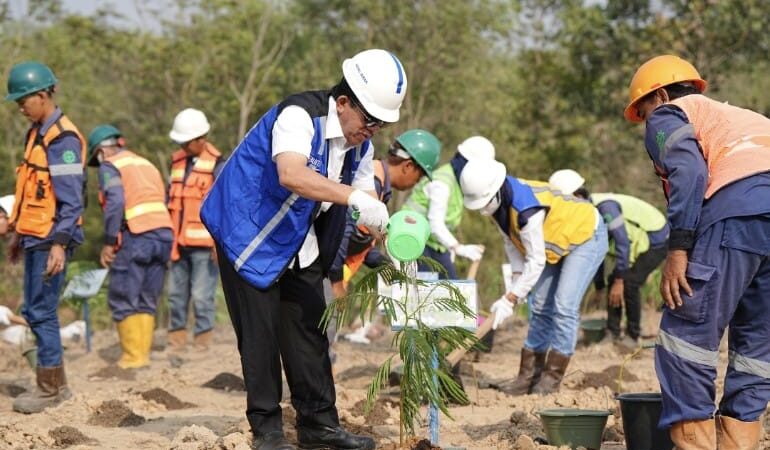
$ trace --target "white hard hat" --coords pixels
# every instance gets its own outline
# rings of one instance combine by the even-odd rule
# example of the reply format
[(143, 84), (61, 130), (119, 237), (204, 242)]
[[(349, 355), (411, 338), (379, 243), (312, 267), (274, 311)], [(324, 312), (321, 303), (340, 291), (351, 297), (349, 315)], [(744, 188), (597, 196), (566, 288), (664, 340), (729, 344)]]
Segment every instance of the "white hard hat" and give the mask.
[(14, 206), (15, 202), (15, 195), (7, 195), (0, 197), (0, 208), (5, 211), (6, 215), (10, 217), (13, 211)]
[(465, 207), (471, 210), (477, 210), (482, 208), (488, 204), (499, 190), (505, 181), (506, 175), (506, 167), (501, 163), (494, 160), (475, 159), (469, 161), (464, 167), (461, 174), (460, 181), (461, 188), (464, 196), (464, 203)]
[(554, 189), (558, 190), (565, 194), (572, 194), (581, 187), (583, 186), (585, 179), (577, 172), (571, 169), (562, 169), (554, 172), (550, 177), (548, 181), (550, 186)]
[(491, 160), (495, 158), (495, 148), (491, 141), (482, 136), (473, 136), (466, 139), (457, 146), (459, 153), (468, 160), (477, 159), (484, 159)]
[(208, 133), (210, 129), (210, 125), (205, 115), (202, 111), (191, 108), (187, 108), (178, 113), (175, 118), (173, 123), (172, 130), (168, 133), (171, 140), (180, 144), (185, 143), (202, 136)]
[(379, 49), (369, 49), (361, 52), (343, 62), (342, 69), (344, 78), (363, 107), (368, 113), (376, 118), (386, 122), (397, 122), (399, 118), (399, 109), (405, 96), (407, 87), (407, 78), (403, 66), (396, 56), (387, 51)]

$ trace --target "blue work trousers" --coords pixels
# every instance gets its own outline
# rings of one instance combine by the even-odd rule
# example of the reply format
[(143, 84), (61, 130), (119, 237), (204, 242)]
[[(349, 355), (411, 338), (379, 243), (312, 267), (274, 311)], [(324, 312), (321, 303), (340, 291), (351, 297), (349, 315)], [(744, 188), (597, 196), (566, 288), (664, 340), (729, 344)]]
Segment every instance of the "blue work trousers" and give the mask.
[(162, 292), (167, 262), (169, 261), (172, 242), (137, 234), (124, 232), (122, 243), (110, 268), (109, 275), (108, 301), (114, 321), (121, 321), (128, 316), (140, 313), (155, 314), (159, 297)]
[(528, 298), (531, 315), (528, 334), (523, 347), (542, 354), (551, 349), (568, 356), (574, 353), (577, 340), (581, 301), (592, 279), (608, 250), (607, 230), (603, 221), (599, 220), (598, 225), (591, 239), (578, 246), (556, 264), (547, 264)]
[(216, 308), (215, 295), (219, 274), (216, 261), (212, 257), (214, 249), (182, 247), (179, 249), (180, 259), (171, 263), (168, 295), (170, 314), (169, 331), (184, 329), (187, 325), (189, 306), (192, 302), (195, 319), (194, 331), (195, 335), (211, 330), (214, 326)]
[[(451, 252), (448, 251), (440, 252), (431, 248), (426, 245), (422, 256), (434, 259), (434, 260), (442, 265), (446, 271), (446, 273), (439, 272), (439, 279), (452, 279), (450, 280), (458, 279), (455, 266), (451, 258)], [(435, 271), (433, 268), (419, 261), (418, 266), (418, 271)]]
[[(57, 311), (60, 293), (65, 279), (65, 272), (63, 271), (51, 277), (44, 275), (50, 250), (46, 249), (42, 250), (27, 249), (24, 253), (24, 302), (21, 313), (28, 323), (37, 340), (37, 366), (48, 368), (62, 366), (62, 348)], [(71, 252), (67, 252), (67, 260)]]
[(681, 292), (683, 305), (673, 310), (665, 307), (656, 346), (655, 362), (663, 399), (663, 408), (659, 426), (664, 429), (680, 421), (709, 419), (715, 415), (716, 380), (720, 341), (728, 325), (729, 359), (719, 413), (743, 421), (756, 421), (765, 410), (770, 396), (770, 259), (770, 217), (752, 216), (726, 219), (712, 225), (698, 237), (690, 254), (686, 275), (693, 292), (692, 298)]

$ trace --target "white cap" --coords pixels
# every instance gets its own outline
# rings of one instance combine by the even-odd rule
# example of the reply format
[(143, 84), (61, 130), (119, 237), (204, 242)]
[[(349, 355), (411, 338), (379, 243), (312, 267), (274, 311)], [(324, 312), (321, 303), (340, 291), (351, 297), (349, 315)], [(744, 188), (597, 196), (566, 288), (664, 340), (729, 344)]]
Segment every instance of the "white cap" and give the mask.
[(548, 181), (550, 186), (554, 189), (560, 191), (564, 194), (572, 194), (585, 184), (585, 179), (577, 172), (571, 169), (562, 169), (554, 172), (550, 177)]
[(361, 52), (343, 62), (342, 67), (344, 78), (363, 107), (369, 114), (380, 120), (393, 123), (399, 121), (399, 111), (407, 90), (407, 78), (403, 66), (396, 56), (389, 52), (381, 49), (369, 49)]
[(506, 178), (506, 169), (503, 164), (494, 160), (474, 159), (468, 161), (462, 171), (460, 179), (460, 183), (464, 198), (464, 203), (465, 207), (471, 210), (477, 210), (486, 206), (501, 188)]
[(5, 211), (6, 214), (10, 217), (13, 211), (14, 206), (15, 202), (15, 195), (7, 195), (0, 197), (0, 208)]
[(171, 140), (179, 144), (185, 143), (202, 136), (208, 133), (210, 129), (210, 125), (205, 115), (202, 111), (191, 108), (187, 108), (178, 113), (175, 118), (173, 123), (172, 130), (168, 133)]
[(493, 160), (495, 157), (495, 148), (491, 141), (482, 136), (473, 136), (466, 139), (457, 146), (459, 153), (468, 160), (477, 159), (482, 159)]

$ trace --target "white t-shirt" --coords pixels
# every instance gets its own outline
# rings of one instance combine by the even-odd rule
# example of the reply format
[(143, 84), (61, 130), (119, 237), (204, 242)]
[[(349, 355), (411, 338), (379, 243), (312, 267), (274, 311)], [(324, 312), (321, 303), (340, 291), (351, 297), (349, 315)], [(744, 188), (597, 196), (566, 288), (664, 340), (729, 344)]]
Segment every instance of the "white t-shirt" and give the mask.
[[(301, 107), (292, 105), (283, 109), (277, 118), (272, 131), (272, 157), (274, 161), (277, 155), (286, 152), (294, 152), (309, 157), (311, 151), (314, 132), (313, 121), (308, 112)], [(337, 113), (335, 100), (331, 96), (328, 101), (328, 115), (320, 120), (325, 124), (324, 134), (329, 144), (327, 178), (340, 183), (342, 169), (346, 153), (355, 147), (348, 146), (343, 134)], [(373, 167), (372, 165), (374, 148), (372, 144), (361, 160), (352, 182), (352, 187), (365, 191), (374, 191)], [(314, 225), (310, 229), (298, 253), (300, 268), (306, 268), (320, 256)], [(322, 202), (321, 211), (326, 211), (332, 204), (328, 202)]]

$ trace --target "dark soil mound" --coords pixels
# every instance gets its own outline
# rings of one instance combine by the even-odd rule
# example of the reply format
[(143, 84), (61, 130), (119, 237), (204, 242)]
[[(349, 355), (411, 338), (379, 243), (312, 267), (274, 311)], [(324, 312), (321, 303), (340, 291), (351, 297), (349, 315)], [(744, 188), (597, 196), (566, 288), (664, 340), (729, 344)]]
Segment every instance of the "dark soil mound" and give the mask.
[[(350, 413), (355, 416), (361, 416), (366, 417), (366, 424), (370, 426), (387, 425), (387, 419), (391, 418), (391, 409), (398, 408), (399, 402), (378, 398), (375, 402), (371, 411), (367, 415), (365, 411), (366, 399), (360, 400), (350, 409)], [(397, 417), (393, 419), (397, 421)]]
[(435, 446), (434, 447), (428, 439), (423, 439), (421, 440), (416, 442), (412, 444), (411, 443), (410, 449), (415, 450), (441, 450), (441, 447)]
[[(617, 381), (620, 370), (620, 365), (613, 365), (600, 372), (585, 373), (582, 383), (576, 387), (587, 388), (591, 387), (596, 388), (601, 388), (605, 386), (610, 387), (613, 391), (617, 391)], [(628, 370), (624, 370), (623, 377), (623, 383), (633, 382), (638, 381), (638, 378)]]
[(55, 440), (55, 446), (65, 448), (73, 445), (88, 444), (96, 444), (96, 441), (82, 434), (80, 431), (73, 427), (69, 426), (60, 426), (49, 431), (49, 436)]
[(126, 369), (121, 368), (115, 365), (109, 365), (89, 375), (89, 378), (108, 379), (115, 379), (127, 381), (134, 381), (136, 377), (136, 373), (134, 370)]
[(127, 405), (120, 401), (116, 400), (110, 400), (102, 403), (91, 416), (88, 422), (89, 424), (107, 427), (124, 427), (137, 426), (143, 424), (147, 419), (134, 413)]
[(234, 391), (245, 391), (245, 387), (244, 380), (238, 376), (227, 372), (223, 372), (218, 374), (212, 379), (201, 386), (205, 387), (229, 392)]
[(20, 382), (7, 381), (9, 382), (1, 381), (0, 384), (0, 394), (10, 397), (14, 398), (25, 392), (29, 389)]
[(141, 395), (145, 400), (152, 401), (165, 406), (167, 410), (174, 410), (187, 408), (195, 406), (194, 404), (182, 401), (165, 390), (159, 388), (155, 388), (141, 393)]

